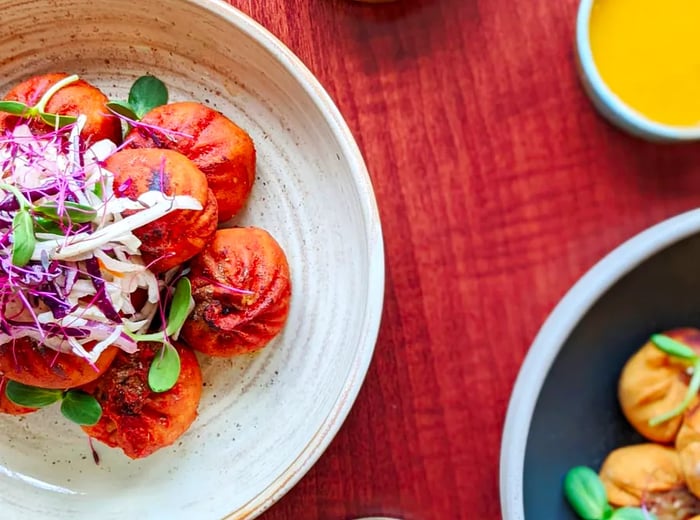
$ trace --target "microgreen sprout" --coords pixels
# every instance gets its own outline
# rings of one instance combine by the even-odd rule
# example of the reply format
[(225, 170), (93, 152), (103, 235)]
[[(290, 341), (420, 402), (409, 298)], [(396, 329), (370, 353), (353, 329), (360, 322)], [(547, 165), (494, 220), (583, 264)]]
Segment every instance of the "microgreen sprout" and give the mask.
[(171, 339), (176, 338), (193, 306), (193, 302), (191, 294), (191, 283), (187, 277), (181, 277), (177, 283), (170, 304), (168, 318), (161, 331), (148, 334), (138, 334), (127, 332), (130, 337), (137, 341), (150, 341), (163, 343), (152, 362), (148, 377), (149, 387), (155, 392), (164, 392), (170, 390), (177, 382), (180, 372), (180, 360), (178, 352), (172, 344)]
[(0, 112), (4, 112), (19, 116), (23, 118), (30, 119), (39, 118), (46, 123), (57, 128), (60, 128), (73, 123), (77, 122), (77, 117), (68, 115), (56, 114), (46, 112), (46, 106), (55, 93), (66, 86), (79, 80), (79, 76), (74, 75), (63, 78), (50, 87), (42, 96), (35, 106), (30, 107), (24, 103), (16, 101), (0, 101)]
[(15, 266), (24, 267), (30, 260), (34, 252), (36, 241), (33, 220), (28, 210), (30, 203), (20, 190), (14, 186), (0, 182), (0, 189), (11, 193), (15, 198), (19, 206), (19, 210), (15, 214), (12, 221), (12, 262)]
[(656, 516), (651, 513), (643, 507), (639, 508), (635, 507), (622, 507), (622, 508), (615, 510), (611, 517), (610, 516), (611, 520), (649, 520), (656, 519)]
[(156, 77), (147, 75), (137, 78), (130, 89), (128, 98), (128, 102), (139, 119), (143, 117), (148, 112), (154, 108), (168, 103), (168, 92), (164, 83)]
[(43, 408), (61, 400), (61, 411), (64, 416), (77, 424), (90, 426), (95, 424), (100, 420), (102, 413), (101, 405), (94, 397), (80, 390), (71, 390), (47, 389), (26, 385), (13, 381), (8, 381), (5, 389), (5, 393), (8, 399), (17, 405), (32, 408)]
[(649, 420), (649, 425), (653, 427), (663, 423), (683, 413), (692, 402), (700, 389), (700, 356), (691, 348), (683, 343), (663, 334), (656, 334), (651, 336), (650, 341), (657, 348), (671, 357), (676, 358), (688, 364), (692, 369), (692, 374), (685, 397), (677, 406), (670, 410)]
[[(0, 101), (0, 110), (29, 119), (38, 118), (53, 125), (54, 129), (38, 128), (24, 120), (0, 137), (0, 344), (26, 338), (54, 351), (81, 358), (94, 370), (101, 354), (112, 345), (128, 353), (135, 353), (141, 340), (162, 343), (150, 366), (147, 383), (154, 392), (164, 392), (175, 386), (180, 374), (180, 358), (174, 342), (194, 304), (191, 287), (185, 271), (178, 270), (158, 277), (141, 255), (141, 242), (134, 231), (176, 210), (202, 210), (202, 204), (191, 196), (169, 196), (154, 188), (135, 199), (126, 196), (130, 183), (115, 186), (114, 175), (105, 168), (106, 160), (120, 148), (107, 140), (92, 143), (81, 136), (87, 116), (72, 117), (45, 113), (51, 97), (62, 88), (78, 80), (78, 76), (69, 76), (54, 84), (32, 108), (16, 101)], [(8, 381), (5, 392), (9, 399), (19, 405), (38, 409), (60, 401), (61, 413), (80, 425), (96, 424), (103, 412), (95, 398), (80, 390), (58, 390), (38, 388)], [(155, 77), (136, 80), (129, 97), (129, 115), (140, 119), (148, 110), (168, 101), (165, 86)], [(155, 133), (168, 130), (133, 122)], [(140, 298), (139, 293), (146, 294), (146, 302), (137, 307)], [(152, 325), (160, 309), (159, 328)]]
[(139, 116), (134, 112), (134, 110), (129, 103), (125, 101), (109, 101), (106, 105), (108, 109), (116, 115), (119, 116), (128, 123), (139, 120)]
[(12, 222), (13, 237), (12, 254), (12, 262), (15, 266), (22, 267), (28, 264), (35, 250), (36, 240), (34, 232), (34, 226), (32, 218), (28, 211), (23, 208), (18, 211), (15, 215)]
[(597, 473), (593, 470), (585, 466), (578, 466), (569, 470), (565, 476), (563, 484), (564, 494), (568, 502), (577, 515), (584, 520), (656, 520), (656, 516), (642, 508), (632, 507), (625, 507), (614, 509), (609, 503), (604, 485)]
[[(92, 367), (107, 347), (113, 345), (130, 354), (138, 349), (137, 341), (129, 335), (148, 332), (167, 283), (152, 272), (140, 253), (141, 243), (133, 231), (177, 209), (202, 210), (201, 204), (196, 199), (186, 196), (167, 196), (158, 191), (148, 191), (132, 201), (114, 185), (114, 176), (104, 168), (104, 161), (118, 148), (105, 140), (90, 144), (80, 135), (86, 116), (80, 116), (76, 124), (37, 135), (27, 124), (20, 124), (0, 138), (0, 168), (3, 173), (0, 186), (0, 344), (26, 337), (50, 349), (81, 357)], [(134, 307), (132, 296), (137, 291), (146, 291), (148, 301), (139, 308)], [(172, 330), (167, 334), (177, 337)]]
[(183, 277), (178, 280), (171, 302), (166, 331), (166, 335), (170, 337), (177, 337), (184, 323), (192, 308), (191, 282), (188, 278)]
[(164, 83), (159, 79), (153, 76), (146, 75), (140, 77), (135, 80), (130, 89), (128, 97), (128, 101), (111, 101), (107, 103), (107, 107), (113, 112), (118, 115), (133, 123), (139, 121), (147, 113), (151, 110), (168, 102), (168, 90)]
[(90, 206), (84, 205), (69, 201), (64, 201), (62, 204), (52, 201), (34, 207), (33, 211), (55, 221), (61, 222), (65, 224), (72, 223), (88, 223), (95, 219), (97, 215), (97, 211)]
[(39, 112), (44, 112), (47, 104), (53, 96), (55, 94), (61, 89), (69, 85), (78, 81), (80, 76), (76, 75), (70, 75), (60, 80), (50, 87), (42, 96), (38, 102), (33, 109)]
[(91, 395), (79, 390), (69, 390), (63, 394), (61, 405), (61, 413), (70, 420), (80, 425), (92, 426), (100, 420), (102, 413), (102, 409), (100, 403)]
[(162, 347), (153, 359), (148, 375), (148, 380), (149, 386), (153, 391), (158, 393), (167, 391), (173, 388), (178, 380), (181, 368), (181, 364), (179, 354), (173, 345), (168, 342), (164, 342)]

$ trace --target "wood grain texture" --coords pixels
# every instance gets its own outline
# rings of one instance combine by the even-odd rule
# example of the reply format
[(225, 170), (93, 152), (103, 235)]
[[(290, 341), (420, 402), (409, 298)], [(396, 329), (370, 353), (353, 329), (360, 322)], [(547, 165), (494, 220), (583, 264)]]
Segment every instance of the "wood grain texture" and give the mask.
[(371, 5), (342, 0), (230, 0), (283, 40), (314, 72), (338, 104), (365, 155), (377, 196), (386, 240), (387, 275), (385, 309), (376, 354), (361, 393), (344, 427), (320, 461), (287, 496), (262, 516), (266, 519), (342, 519), (379, 513), (413, 519), (499, 519), (497, 482), (501, 432), (510, 391), (525, 353), (543, 320), (570, 285), (605, 253), (640, 230), (671, 215), (697, 206), (700, 201), (700, 145), (664, 146), (644, 143), (616, 131), (596, 115), (577, 82), (572, 45), (577, 2), (482, 0), (401, 0), (393, 4)]

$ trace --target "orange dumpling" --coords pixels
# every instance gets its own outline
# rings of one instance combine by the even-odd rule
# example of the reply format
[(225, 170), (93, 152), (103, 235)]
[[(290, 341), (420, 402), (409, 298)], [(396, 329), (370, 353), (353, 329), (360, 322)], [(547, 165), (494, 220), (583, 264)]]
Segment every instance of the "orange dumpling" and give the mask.
[(259, 228), (248, 227), (218, 230), (202, 252), (192, 260), (190, 277), (195, 307), (185, 324), (181, 334), (183, 339), (195, 349), (208, 355), (226, 357), (261, 349), (282, 330), (288, 316), (291, 294), (291, 283), (288, 262), (282, 249), (269, 233)]
[(188, 348), (175, 342), (181, 365), (180, 374), (175, 386), (166, 392), (156, 393), (151, 390), (148, 383), (148, 374), (151, 364), (161, 347), (161, 343), (139, 343), (139, 350), (133, 354), (119, 352), (112, 366), (103, 376), (83, 389), (95, 397), (102, 407), (102, 416), (95, 426), (84, 426), (83, 430), (90, 436), (112, 447), (120, 447), (128, 457), (135, 459), (145, 457), (162, 448), (171, 445), (189, 428), (196, 418), (203, 386), (200, 366), (194, 353)]
[[(623, 369), (618, 386), (618, 397), (623, 412), (629, 423), (644, 437), (654, 442), (673, 443), (683, 420), (682, 414), (652, 427), (648, 421), (673, 409), (683, 401), (687, 392), (690, 378), (687, 365), (663, 352), (652, 343), (648, 342), (628, 360)], [(700, 331), (692, 328), (683, 328), (667, 331), (665, 335), (685, 344), (700, 353)]]
[(132, 149), (120, 151), (109, 157), (104, 166), (114, 174), (114, 185), (121, 195), (135, 200), (148, 191), (159, 191), (169, 196), (178, 195), (190, 196), (200, 203), (203, 210), (178, 209), (148, 224), (136, 229), (134, 233), (142, 242), (140, 249), (146, 261), (154, 272), (163, 272), (188, 260), (201, 251), (216, 229), (218, 222), (217, 204), (204, 175), (191, 161), (178, 152), (170, 150), (150, 149)]
[[(255, 179), (256, 153), (253, 141), (247, 133), (218, 111), (196, 102), (187, 101), (167, 104), (152, 109), (142, 119), (142, 123), (148, 124), (150, 128), (136, 127), (127, 135), (128, 146), (135, 148), (166, 148), (176, 150), (183, 154), (189, 159), (204, 173), (217, 201), (220, 222), (228, 221), (243, 207), (250, 193)], [(151, 129), (160, 127), (163, 131)]]

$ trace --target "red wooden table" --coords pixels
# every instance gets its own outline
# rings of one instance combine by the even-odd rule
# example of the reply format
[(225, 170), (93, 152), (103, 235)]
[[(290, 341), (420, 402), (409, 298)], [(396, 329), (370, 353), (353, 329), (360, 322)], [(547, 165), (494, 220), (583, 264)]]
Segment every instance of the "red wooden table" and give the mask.
[(385, 308), (375, 356), (359, 398), (338, 436), (313, 470), (285, 497), (262, 517), (266, 519), (341, 519), (376, 514), (415, 519), (499, 519), (498, 468), (501, 432), (510, 391), (520, 364), (540, 324), (569, 286), (607, 251), (640, 230), (671, 215), (700, 205), (700, 145), (664, 146), (644, 143), (616, 131), (597, 116), (577, 83), (572, 46), (577, 1), (443, 0), (399, 0), (393, 4), (361, 4), (345, 0), (230, 0), (283, 40), (314, 72), (338, 104), (365, 155), (376, 192), (385, 234), (387, 269)]

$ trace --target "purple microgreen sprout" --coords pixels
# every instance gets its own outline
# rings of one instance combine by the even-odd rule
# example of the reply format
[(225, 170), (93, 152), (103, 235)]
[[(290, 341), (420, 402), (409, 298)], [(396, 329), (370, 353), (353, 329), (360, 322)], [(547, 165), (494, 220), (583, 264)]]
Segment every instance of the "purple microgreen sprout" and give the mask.
[(650, 339), (651, 343), (660, 350), (671, 357), (679, 359), (689, 364), (692, 369), (692, 374), (685, 397), (677, 406), (670, 410), (649, 420), (649, 425), (653, 427), (663, 423), (682, 414), (692, 402), (700, 389), (700, 357), (691, 347), (668, 336), (661, 334), (653, 334)]
[(181, 366), (178, 353), (170, 341), (170, 337), (177, 337), (186, 319), (193, 307), (193, 302), (191, 294), (191, 283), (187, 277), (182, 277), (177, 282), (170, 306), (167, 322), (163, 331), (164, 338), (163, 345), (151, 364), (148, 377), (149, 385), (154, 392), (163, 392), (171, 389), (176, 383), (179, 377)]
[(168, 140), (175, 141), (173, 136), (182, 137), (188, 139), (192, 139), (193, 135), (188, 133), (162, 127), (145, 123), (136, 118), (130, 118), (122, 112), (116, 111), (108, 102), (107, 106), (113, 114), (125, 123), (128, 128), (136, 128), (141, 130), (155, 138), (156, 133), (163, 134)]
[(155, 357), (150, 368), (148, 378), (150, 388), (155, 392), (163, 392), (169, 390), (176, 384), (180, 374), (181, 364), (178, 352), (168, 339), (172, 337), (177, 337), (186, 319), (193, 307), (193, 302), (191, 294), (191, 283), (187, 277), (181, 277), (178, 281), (173, 295), (164, 334), (166, 341), (164, 341), (160, 351)]
[[(110, 101), (106, 105), (109, 111), (123, 122), (125, 126), (124, 136), (126, 136), (132, 128), (138, 129), (142, 132), (149, 134), (156, 142), (160, 141), (155, 134), (161, 134), (167, 139), (175, 141), (174, 137), (181, 137), (192, 140), (193, 135), (175, 130), (152, 125), (142, 122), (142, 118), (153, 109), (168, 103), (168, 93), (167, 88), (163, 82), (154, 76), (141, 76), (134, 82), (129, 92), (128, 101)], [(124, 140), (126, 146), (128, 140)]]
[(203, 277), (201, 278), (213, 285), (231, 293), (245, 295), (253, 295), (256, 293), (251, 290), (234, 287), (230, 285), (221, 282), (213, 278)]

